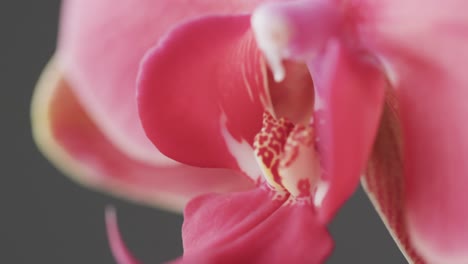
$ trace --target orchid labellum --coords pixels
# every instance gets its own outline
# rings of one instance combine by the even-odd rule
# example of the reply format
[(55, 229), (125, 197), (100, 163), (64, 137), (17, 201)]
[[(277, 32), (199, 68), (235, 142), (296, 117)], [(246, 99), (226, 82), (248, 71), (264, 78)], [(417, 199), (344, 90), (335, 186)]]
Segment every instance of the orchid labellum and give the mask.
[[(243, 0), (142, 0), (138, 1), (90, 0), (65, 0), (63, 10), (58, 49), (39, 83), (33, 103), (33, 127), (39, 146), (52, 161), (83, 184), (134, 200), (178, 211), (185, 206), (183, 233), (184, 255), (173, 263), (323, 263), (334, 247), (326, 226), (362, 181), (381, 216), (410, 263), (468, 264), (468, 162), (468, 126), (464, 120), (468, 115), (468, 74), (468, 29), (467, 2), (462, 0), (381, 0), (285, 0), (281, 1)], [(111, 247), (118, 263), (138, 263), (126, 249), (119, 235), (114, 211), (109, 209), (106, 214)]]

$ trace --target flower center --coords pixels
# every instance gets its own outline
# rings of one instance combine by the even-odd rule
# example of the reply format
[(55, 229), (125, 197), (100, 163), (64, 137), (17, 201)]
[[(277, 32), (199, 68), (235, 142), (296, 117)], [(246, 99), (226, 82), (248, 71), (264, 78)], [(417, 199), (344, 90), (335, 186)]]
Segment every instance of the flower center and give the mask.
[(289, 193), (295, 198), (304, 198), (311, 199), (315, 191), (320, 173), (320, 166), (316, 154), (313, 129), (311, 125), (295, 125), (284, 118), (276, 119), (266, 111), (263, 118), (263, 125), (261, 130), (256, 136), (254, 140), (254, 147), (257, 160), (262, 169), (264, 178), (271, 188), (281, 193)]

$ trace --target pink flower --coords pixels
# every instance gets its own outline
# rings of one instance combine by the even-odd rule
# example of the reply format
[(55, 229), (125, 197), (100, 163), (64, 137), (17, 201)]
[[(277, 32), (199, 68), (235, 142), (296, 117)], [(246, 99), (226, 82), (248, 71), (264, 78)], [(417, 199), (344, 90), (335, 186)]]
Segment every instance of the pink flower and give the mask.
[[(33, 123), (37, 142), (53, 162), (84, 184), (135, 200), (178, 210), (195, 197), (186, 207), (183, 231), (184, 255), (177, 263), (286, 263), (322, 263), (330, 253), (333, 245), (325, 226), (355, 190), (361, 178), (379, 211), (409, 259), (417, 263), (466, 263), (468, 259), (468, 207), (463, 205), (468, 198), (466, 174), (468, 170), (464, 157), (468, 157), (468, 126), (463, 123), (468, 110), (464, 102), (468, 81), (464, 71), (468, 64), (468, 18), (463, 11), (468, 5), (462, 0), (447, 0), (443, 4), (436, 0), (376, 1), (369, 0), (353, 1), (298, 0), (284, 1), (153, 1), (67, 0), (64, 5), (58, 51), (40, 82), (33, 104)], [(109, 209), (107, 217), (111, 245), (118, 263), (136, 263), (120, 241), (114, 213)]]

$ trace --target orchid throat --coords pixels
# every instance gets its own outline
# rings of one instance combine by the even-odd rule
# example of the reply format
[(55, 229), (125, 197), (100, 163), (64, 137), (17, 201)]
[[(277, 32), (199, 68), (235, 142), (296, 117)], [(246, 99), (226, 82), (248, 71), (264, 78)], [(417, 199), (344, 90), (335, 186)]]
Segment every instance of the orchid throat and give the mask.
[(272, 189), (276, 191), (279, 196), (290, 195), (291, 201), (295, 202), (300, 201), (312, 201), (319, 180), (320, 170), (320, 166), (316, 158), (315, 141), (312, 125), (304, 125), (300, 124), (296, 125), (284, 118), (277, 119), (267, 112), (265, 112), (261, 131), (257, 134), (254, 140), (254, 147), (257, 160), (262, 170), (264, 179)]

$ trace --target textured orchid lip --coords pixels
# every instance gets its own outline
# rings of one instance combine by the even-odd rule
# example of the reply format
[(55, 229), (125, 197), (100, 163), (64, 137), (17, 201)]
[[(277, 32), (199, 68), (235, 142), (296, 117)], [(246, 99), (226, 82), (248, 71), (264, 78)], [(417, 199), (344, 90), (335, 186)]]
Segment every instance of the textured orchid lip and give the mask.
[(290, 194), (293, 202), (297, 202), (298, 200), (311, 202), (319, 180), (320, 171), (320, 166), (316, 157), (315, 140), (312, 126), (296, 125), (284, 118), (277, 119), (267, 112), (264, 113), (263, 126), (261, 130), (254, 139), (254, 148), (257, 161), (263, 173), (263, 177), (269, 186), (277, 193), (282, 196)]

